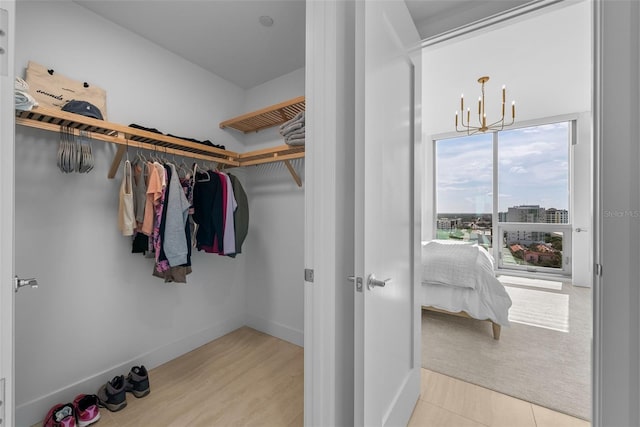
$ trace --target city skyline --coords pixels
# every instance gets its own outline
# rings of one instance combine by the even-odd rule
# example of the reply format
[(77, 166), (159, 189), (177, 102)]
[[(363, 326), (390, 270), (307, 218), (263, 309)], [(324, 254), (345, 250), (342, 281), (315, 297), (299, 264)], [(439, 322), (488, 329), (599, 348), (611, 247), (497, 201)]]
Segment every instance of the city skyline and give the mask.
[[(568, 209), (569, 195), (569, 131), (567, 122), (562, 122), (499, 132), (498, 149), (498, 211), (506, 211), (510, 206), (529, 205), (538, 205), (545, 208)], [(477, 135), (441, 140), (436, 143), (436, 158), (437, 212), (490, 214), (492, 210), (493, 186), (493, 134), (477, 134)]]

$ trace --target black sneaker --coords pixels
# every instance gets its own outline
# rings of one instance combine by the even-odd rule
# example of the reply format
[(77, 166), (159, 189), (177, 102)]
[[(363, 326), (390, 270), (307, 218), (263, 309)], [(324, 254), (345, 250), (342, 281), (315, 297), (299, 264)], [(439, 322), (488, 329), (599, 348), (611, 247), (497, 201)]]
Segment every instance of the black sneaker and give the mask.
[(147, 371), (143, 364), (140, 366), (134, 366), (130, 371), (125, 382), (125, 388), (127, 392), (131, 392), (136, 398), (140, 398), (145, 396), (150, 393), (150, 385)]
[(104, 407), (113, 412), (123, 409), (127, 404), (126, 399), (125, 380), (123, 375), (115, 377), (100, 388), (97, 393), (100, 406)]

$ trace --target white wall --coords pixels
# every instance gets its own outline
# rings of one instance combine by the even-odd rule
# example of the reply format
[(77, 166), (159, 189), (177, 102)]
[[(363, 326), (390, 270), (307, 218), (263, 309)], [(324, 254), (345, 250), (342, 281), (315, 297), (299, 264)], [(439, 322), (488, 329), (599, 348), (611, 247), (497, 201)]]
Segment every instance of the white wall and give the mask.
[[(455, 133), (455, 111), (459, 110), (461, 92), (465, 97), (465, 108), (469, 106), (473, 113), (480, 91), (479, 77), (486, 75), (491, 77), (485, 88), (488, 120), (499, 117), (500, 97), (502, 85), (507, 86), (507, 103), (516, 100), (516, 119), (519, 124), (560, 116), (571, 115), (578, 117), (578, 144), (573, 147), (572, 158), (572, 223), (588, 231), (574, 234), (573, 257), (574, 283), (591, 287), (592, 277), (591, 249), (593, 238), (591, 159), (592, 147), (590, 126), (592, 64), (591, 51), (591, 2), (579, 1), (555, 6), (473, 34), (425, 48), (423, 52), (423, 108), (426, 162), (426, 182), (423, 195), (423, 224), (434, 224), (433, 163), (433, 137), (461, 136)], [(428, 225), (423, 228), (423, 239), (432, 239), (433, 227)]]
[[(114, 181), (106, 178), (115, 148), (99, 141), (92, 142), (97, 164), (90, 174), (63, 174), (56, 168), (57, 134), (18, 126), (16, 132), (16, 272), (23, 277), (38, 277), (40, 289), (23, 289), (16, 296), (15, 330), (16, 392), (16, 425), (30, 425), (41, 419), (53, 403), (71, 401), (77, 392), (95, 393), (99, 386), (117, 374), (126, 374), (131, 366), (142, 363), (151, 368), (245, 324), (245, 284), (248, 256), (229, 258), (196, 252), (192, 257), (193, 269), (186, 285), (170, 284), (151, 276), (152, 261), (131, 252), (130, 238), (119, 235), (116, 218), (121, 171)], [(17, 6), (16, 75), (23, 76), (28, 60), (34, 60), (72, 78), (86, 80), (107, 90), (109, 120), (125, 124), (136, 123), (178, 135), (209, 140), (243, 152), (243, 136), (217, 128), (220, 121), (244, 113), (244, 91), (233, 85), (70, 2), (18, 2)]]
[(590, 6), (588, 1), (582, 1), (561, 7), (553, 7), (477, 33), (423, 49), (424, 77), (424, 131), (426, 135), (449, 133), (455, 130), (454, 113), (460, 106), (460, 94), (465, 94), (465, 105), (470, 107), (473, 114), (480, 91), (479, 76), (491, 76), (485, 87), (488, 120), (499, 115), (501, 89), (503, 84), (507, 87), (507, 101), (516, 100), (518, 122), (591, 110), (591, 69)]
[[(299, 159), (291, 162), (303, 181), (303, 188), (298, 187), (283, 163), (275, 163), (246, 168), (249, 193), (250, 220), (249, 233), (245, 245), (247, 289), (246, 294), (247, 325), (299, 345), (303, 345), (304, 215), (304, 159)], [(252, 111), (305, 94), (304, 78), (306, 73), (303, 68), (246, 91), (245, 111)], [(264, 147), (283, 145), (284, 141), (278, 131), (278, 126), (248, 135), (246, 139), (247, 148), (252, 150)]]

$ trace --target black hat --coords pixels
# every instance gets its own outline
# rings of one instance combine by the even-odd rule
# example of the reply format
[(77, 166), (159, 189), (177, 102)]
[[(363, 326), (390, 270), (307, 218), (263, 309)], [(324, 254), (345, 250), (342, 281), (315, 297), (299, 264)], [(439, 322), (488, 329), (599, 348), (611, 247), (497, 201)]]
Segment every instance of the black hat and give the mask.
[(84, 101), (75, 100), (71, 100), (65, 104), (62, 108), (63, 111), (65, 111), (90, 117), (98, 119), (103, 120), (102, 114), (98, 108), (94, 105), (88, 102)]

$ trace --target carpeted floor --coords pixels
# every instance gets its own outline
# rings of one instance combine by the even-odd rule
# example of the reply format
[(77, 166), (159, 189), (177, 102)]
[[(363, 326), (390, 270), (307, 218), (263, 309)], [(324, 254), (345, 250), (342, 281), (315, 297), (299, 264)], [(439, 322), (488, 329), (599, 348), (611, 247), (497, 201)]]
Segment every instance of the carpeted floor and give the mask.
[(422, 312), (422, 367), (577, 417), (589, 420), (591, 411), (591, 289), (551, 282), (522, 280), (502, 277), (503, 282), (513, 301), (510, 313), (511, 326), (502, 328), (500, 341), (492, 339), (490, 323), (426, 311)]

